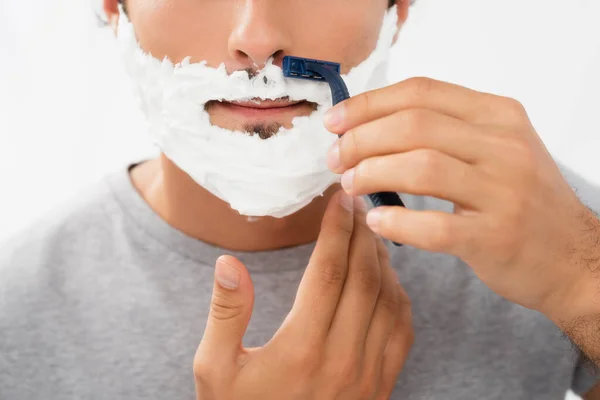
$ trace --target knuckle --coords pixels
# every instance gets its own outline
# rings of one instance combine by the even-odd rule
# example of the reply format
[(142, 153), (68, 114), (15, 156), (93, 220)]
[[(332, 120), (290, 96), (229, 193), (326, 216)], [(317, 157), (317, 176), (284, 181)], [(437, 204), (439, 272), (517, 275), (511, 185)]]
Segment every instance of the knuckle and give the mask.
[(415, 333), (414, 328), (412, 322), (412, 313), (408, 310), (404, 310), (398, 317), (398, 321), (396, 322), (395, 331), (391, 339), (400, 346), (400, 350), (412, 347), (415, 341)]
[(355, 171), (355, 177), (362, 178), (366, 178), (376, 172), (380, 165), (379, 162), (380, 158), (370, 158), (362, 161), (356, 166)]
[(426, 95), (433, 90), (435, 83), (436, 82), (432, 79), (424, 77), (415, 77), (408, 79), (407, 83), (411, 91), (415, 97), (419, 98)]
[(340, 156), (342, 165), (350, 167), (354, 165), (360, 156), (360, 151), (361, 147), (359, 144), (361, 133), (360, 128), (355, 128), (345, 133), (341, 140), (340, 147)]
[(387, 312), (391, 314), (395, 314), (398, 310), (400, 306), (400, 300), (398, 295), (392, 291), (384, 291), (381, 295), (380, 301), (381, 305)]
[(203, 384), (206, 384), (211, 381), (214, 374), (214, 370), (210, 363), (201, 358), (194, 359), (193, 368), (193, 373), (196, 381)]
[(425, 131), (425, 125), (428, 120), (425, 111), (420, 109), (412, 109), (404, 112), (402, 116), (406, 131), (408, 131), (410, 135), (422, 135)]
[(421, 150), (419, 151), (415, 151), (413, 155), (412, 166), (412, 173), (407, 175), (408, 180), (407, 182), (409, 190), (419, 190), (424, 188), (430, 186), (438, 174), (440, 161), (438, 153), (433, 150)]
[(339, 215), (335, 217), (331, 216), (326, 221), (324, 218), (322, 227), (321, 232), (326, 238), (336, 237), (341, 235), (345, 239), (350, 240), (354, 230), (353, 222), (349, 219), (345, 218), (341, 218)]
[(373, 106), (373, 96), (372, 92), (367, 91), (361, 96), (362, 102), (361, 106), (362, 110), (365, 114), (365, 115), (369, 115), (372, 110)]
[(381, 286), (381, 277), (378, 271), (378, 267), (372, 263), (364, 264), (364, 267), (359, 270), (359, 277), (360, 287), (364, 293), (379, 293)]
[(342, 264), (339, 260), (332, 260), (321, 263), (320, 274), (320, 281), (326, 286), (336, 286), (344, 282), (346, 277), (346, 266)]
[(509, 117), (513, 121), (520, 121), (527, 117), (527, 113), (525, 108), (522, 103), (513, 98), (503, 97), (501, 99), (502, 108), (504, 111), (505, 115)]
[(411, 327), (405, 331), (404, 336), (404, 342), (405, 346), (409, 348), (413, 346), (415, 342), (415, 334), (414, 330), (411, 325)]
[(454, 240), (455, 234), (453, 226), (448, 219), (439, 219), (436, 225), (436, 229), (432, 232), (430, 232), (430, 244), (433, 248), (441, 250), (451, 250)]
[(354, 185), (354, 190), (361, 192), (369, 189), (369, 185), (372, 181), (371, 177), (377, 175), (377, 171), (379, 167), (379, 158), (372, 158), (361, 161), (355, 168)]
[(513, 98), (505, 98), (504, 100), (506, 109), (507, 109), (516, 113), (514, 114), (518, 114), (522, 115), (525, 114), (525, 108), (521, 102)]
[(243, 308), (243, 304), (236, 303), (236, 302), (225, 294), (220, 292), (216, 292), (213, 296), (211, 304), (211, 308), (210, 312), (212, 317), (217, 320), (228, 320), (233, 319), (237, 317), (242, 314)]
[(425, 170), (430, 170), (435, 168), (439, 163), (439, 155), (436, 151), (427, 149), (428, 150), (422, 150), (418, 152), (418, 163), (421, 168)]
[(397, 288), (398, 298), (400, 311), (402, 315), (406, 314), (407, 323), (412, 325), (412, 302), (408, 294), (402, 286), (398, 283)]

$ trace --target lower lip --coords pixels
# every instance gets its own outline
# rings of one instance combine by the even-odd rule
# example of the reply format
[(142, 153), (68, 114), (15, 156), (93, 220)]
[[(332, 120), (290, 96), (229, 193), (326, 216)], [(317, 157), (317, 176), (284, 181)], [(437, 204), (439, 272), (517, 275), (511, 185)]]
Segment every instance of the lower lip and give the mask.
[(253, 118), (280, 116), (289, 113), (296, 113), (301, 107), (305, 105), (305, 102), (301, 102), (293, 105), (283, 107), (263, 108), (257, 108), (241, 106), (233, 103), (221, 102), (223, 103), (218, 103), (218, 105), (238, 114), (247, 117), (255, 117)]

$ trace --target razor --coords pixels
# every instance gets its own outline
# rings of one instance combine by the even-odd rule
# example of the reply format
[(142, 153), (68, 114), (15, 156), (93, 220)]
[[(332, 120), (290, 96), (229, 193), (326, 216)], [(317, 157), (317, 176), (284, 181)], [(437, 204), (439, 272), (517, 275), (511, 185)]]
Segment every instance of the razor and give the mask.
[[(341, 67), (339, 63), (311, 59), (291, 56), (285, 56), (283, 60), (283, 75), (288, 78), (316, 81), (323, 81), (329, 84), (332, 96), (332, 106), (350, 98), (348, 89), (341, 75)], [(397, 206), (406, 207), (396, 192), (379, 192), (367, 195), (374, 207), (385, 206)], [(401, 246), (401, 244), (393, 243), (397, 246)]]

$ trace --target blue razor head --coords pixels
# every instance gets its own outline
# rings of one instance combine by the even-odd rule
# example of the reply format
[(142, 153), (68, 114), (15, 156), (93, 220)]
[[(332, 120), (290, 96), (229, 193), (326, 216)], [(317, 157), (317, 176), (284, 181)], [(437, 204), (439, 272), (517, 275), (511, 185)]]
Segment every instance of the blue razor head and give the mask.
[(324, 61), (305, 58), (289, 56), (285, 56), (283, 60), (283, 72), (285, 77), (309, 80), (316, 80), (323, 81), (324, 79), (321, 75), (309, 69), (308, 64), (318, 65), (329, 69), (336, 72), (339, 76), (340, 72), (340, 64), (338, 63)]

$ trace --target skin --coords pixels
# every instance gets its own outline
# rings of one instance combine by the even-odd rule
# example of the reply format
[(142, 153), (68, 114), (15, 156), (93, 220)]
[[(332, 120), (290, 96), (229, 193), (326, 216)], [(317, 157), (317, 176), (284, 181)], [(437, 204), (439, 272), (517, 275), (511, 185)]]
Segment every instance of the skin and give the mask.
[[(488, 286), (509, 300), (544, 313), (559, 325), (593, 360), (600, 360), (600, 343), (595, 340), (597, 307), (594, 303), (600, 222), (577, 198), (564, 180), (518, 102), (427, 79), (414, 79), (349, 100), (330, 112), (327, 127), (334, 133), (346, 133), (330, 153), (330, 169), (344, 175), (344, 187), (353, 196), (384, 190), (434, 196), (455, 202), (454, 214), (378, 208), (365, 218), (364, 206), (348, 207), (348, 200), (333, 188), (298, 213), (283, 219), (263, 218), (251, 223), (201, 187), (163, 155), (134, 168), (131, 175), (135, 187), (154, 210), (171, 225), (192, 237), (229, 249), (254, 251), (276, 249), (319, 240), (290, 314), (273, 339), (261, 349), (244, 349), (241, 343), (252, 309), (254, 293), (246, 267), (237, 260), (226, 256), (217, 262), (213, 300), (205, 334), (194, 361), (198, 399), (258, 399), (281, 398), (281, 392), (298, 399), (329, 398), (386, 399), (412, 344), (409, 301), (399, 285), (388, 286), (392, 272), (386, 254), (373, 233), (417, 247), (456, 255), (468, 263)], [(126, 6), (142, 47), (158, 58), (205, 60), (213, 67), (225, 62), (228, 71), (259, 69), (271, 56), (277, 65), (288, 54), (341, 62), (343, 71), (361, 62), (374, 48), (387, 0), (234, 0), (228, 1), (130, 0)], [(310, 113), (313, 106), (305, 103), (267, 117), (243, 115), (230, 105), (211, 104), (208, 109), (213, 124), (232, 129), (256, 126), (288, 125), (293, 117)], [(105, 9), (114, 28), (118, 20), (117, 0), (105, 0)], [(408, 1), (398, 4), (399, 25), (407, 19)], [(600, 398), (594, 390), (586, 398)]]

